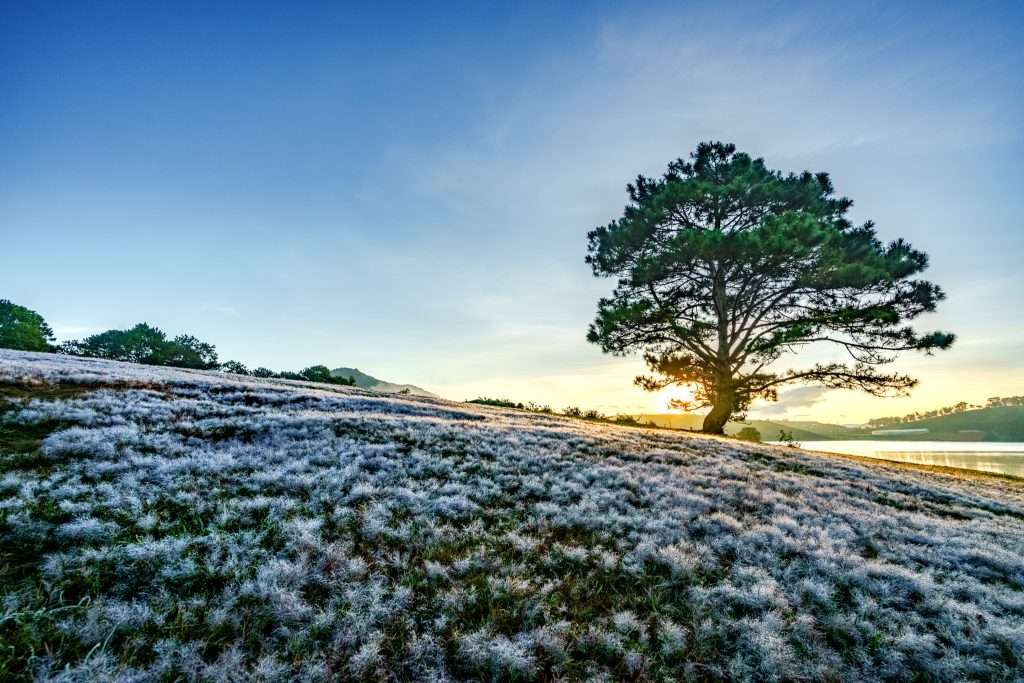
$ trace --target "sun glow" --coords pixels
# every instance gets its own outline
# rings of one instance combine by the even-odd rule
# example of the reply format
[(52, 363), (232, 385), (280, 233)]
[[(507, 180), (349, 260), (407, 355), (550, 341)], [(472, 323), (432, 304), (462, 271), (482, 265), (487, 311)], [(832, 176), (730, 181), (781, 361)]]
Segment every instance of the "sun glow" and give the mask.
[(672, 405), (672, 401), (691, 402), (694, 400), (694, 393), (692, 387), (688, 386), (677, 386), (673, 385), (660, 390), (653, 396), (655, 412), (662, 413), (678, 413), (683, 412), (679, 408)]

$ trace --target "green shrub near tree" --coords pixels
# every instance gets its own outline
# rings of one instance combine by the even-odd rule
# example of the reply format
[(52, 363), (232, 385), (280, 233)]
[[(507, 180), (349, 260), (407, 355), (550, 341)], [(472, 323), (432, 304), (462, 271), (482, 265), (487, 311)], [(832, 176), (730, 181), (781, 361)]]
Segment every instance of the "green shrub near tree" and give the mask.
[(760, 443), (762, 440), (761, 432), (752, 426), (745, 426), (736, 434), (736, 438), (741, 440)]

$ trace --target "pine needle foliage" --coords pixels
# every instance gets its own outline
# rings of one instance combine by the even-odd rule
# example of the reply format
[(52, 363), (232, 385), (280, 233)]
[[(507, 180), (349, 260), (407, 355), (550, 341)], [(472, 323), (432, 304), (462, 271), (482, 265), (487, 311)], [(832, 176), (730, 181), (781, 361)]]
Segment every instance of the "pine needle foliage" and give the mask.
[[(904, 394), (916, 384), (914, 377), (882, 371), (902, 351), (928, 352), (949, 348), (955, 336), (946, 332), (919, 332), (909, 324), (916, 316), (933, 311), (945, 295), (937, 285), (917, 277), (928, 267), (928, 256), (900, 238), (886, 244), (878, 238), (873, 222), (855, 225), (846, 217), (853, 201), (836, 195), (828, 173), (782, 174), (726, 143), (704, 142), (686, 159), (672, 161), (662, 178), (639, 177), (627, 187), (629, 200), (622, 217), (589, 233), (587, 261), (596, 276), (618, 278), (612, 295), (601, 299), (587, 338), (607, 352), (621, 355), (642, 351), (653, 375), (636, 378), (637, 384), (651, 391), (679, 383), (695, 387), (695, 400), (688, 408), (710, 407), (703, 430), (720, 434), (731, 415), (742, 414), (755, 398), (775, 400), (779, 386), (793, 382), (816, 383), (833, 388), (856, 388), (878, 396)], [(822, 363), (796, 369), (779, 369), (778, 364), (783, 355), (815, 343), (837, 345), (848, 351), (849, 361)]]

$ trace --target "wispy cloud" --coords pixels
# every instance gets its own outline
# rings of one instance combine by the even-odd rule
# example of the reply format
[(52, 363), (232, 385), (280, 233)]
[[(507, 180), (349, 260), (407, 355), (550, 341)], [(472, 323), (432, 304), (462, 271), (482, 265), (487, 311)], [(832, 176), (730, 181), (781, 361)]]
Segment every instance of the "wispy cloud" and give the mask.
[(758, 417), (774, 417), (791, 416), (802, 409), (806, 409), (823, 401), (829, 389), (821, 386), (813, 385), (798, 387), (780, 392), (778, 401), (770, 403), (762, 403), (751, 411), (752, 415)]

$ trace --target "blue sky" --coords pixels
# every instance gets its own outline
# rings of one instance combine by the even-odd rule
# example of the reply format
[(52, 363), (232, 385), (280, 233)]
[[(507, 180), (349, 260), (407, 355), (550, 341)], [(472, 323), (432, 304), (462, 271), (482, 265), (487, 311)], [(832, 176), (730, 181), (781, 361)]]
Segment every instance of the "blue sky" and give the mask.
[(764, 414), (848, 420), (1024, 391), (1024, 276), (1022, 91), (1024, 16), (1020, 3), (861, 3), (855, 8), (824, 3), (572, 3), (246, 4), (184, 3), (7, 3), (0, 19), (0, 295), (42, 312), (64, 339), (145, 320), (171, 333), (188, 332), (214, 342), (223, 357), (283, 369), (318, 363), (355, 366), (389, 380), (416, 383), (458, 400), (484, 394), (624, 411), (655, 408), (659, 400), (629, 386), (641, 363), (604, 356), (583, 339), (597, 300), (612, 284), (592, 277), (584, 263), (585, 232), (622, 212), (625, 184), (639, 172), (654, 174), (707, 138), (727, 140), (783, 170), (829, 170), (839, 192), (855, 199), (855, 219), (874, 219), (883, 238), (905, 237), (932, 256), (930, 275), (950, 297), (924, 326), (951, 329), (961, 336), (956, 349), (932, 358), (907, 358), (898, 365), (923, 379), (913, 398), (884, 402), (844, 392), (801, 390)]

